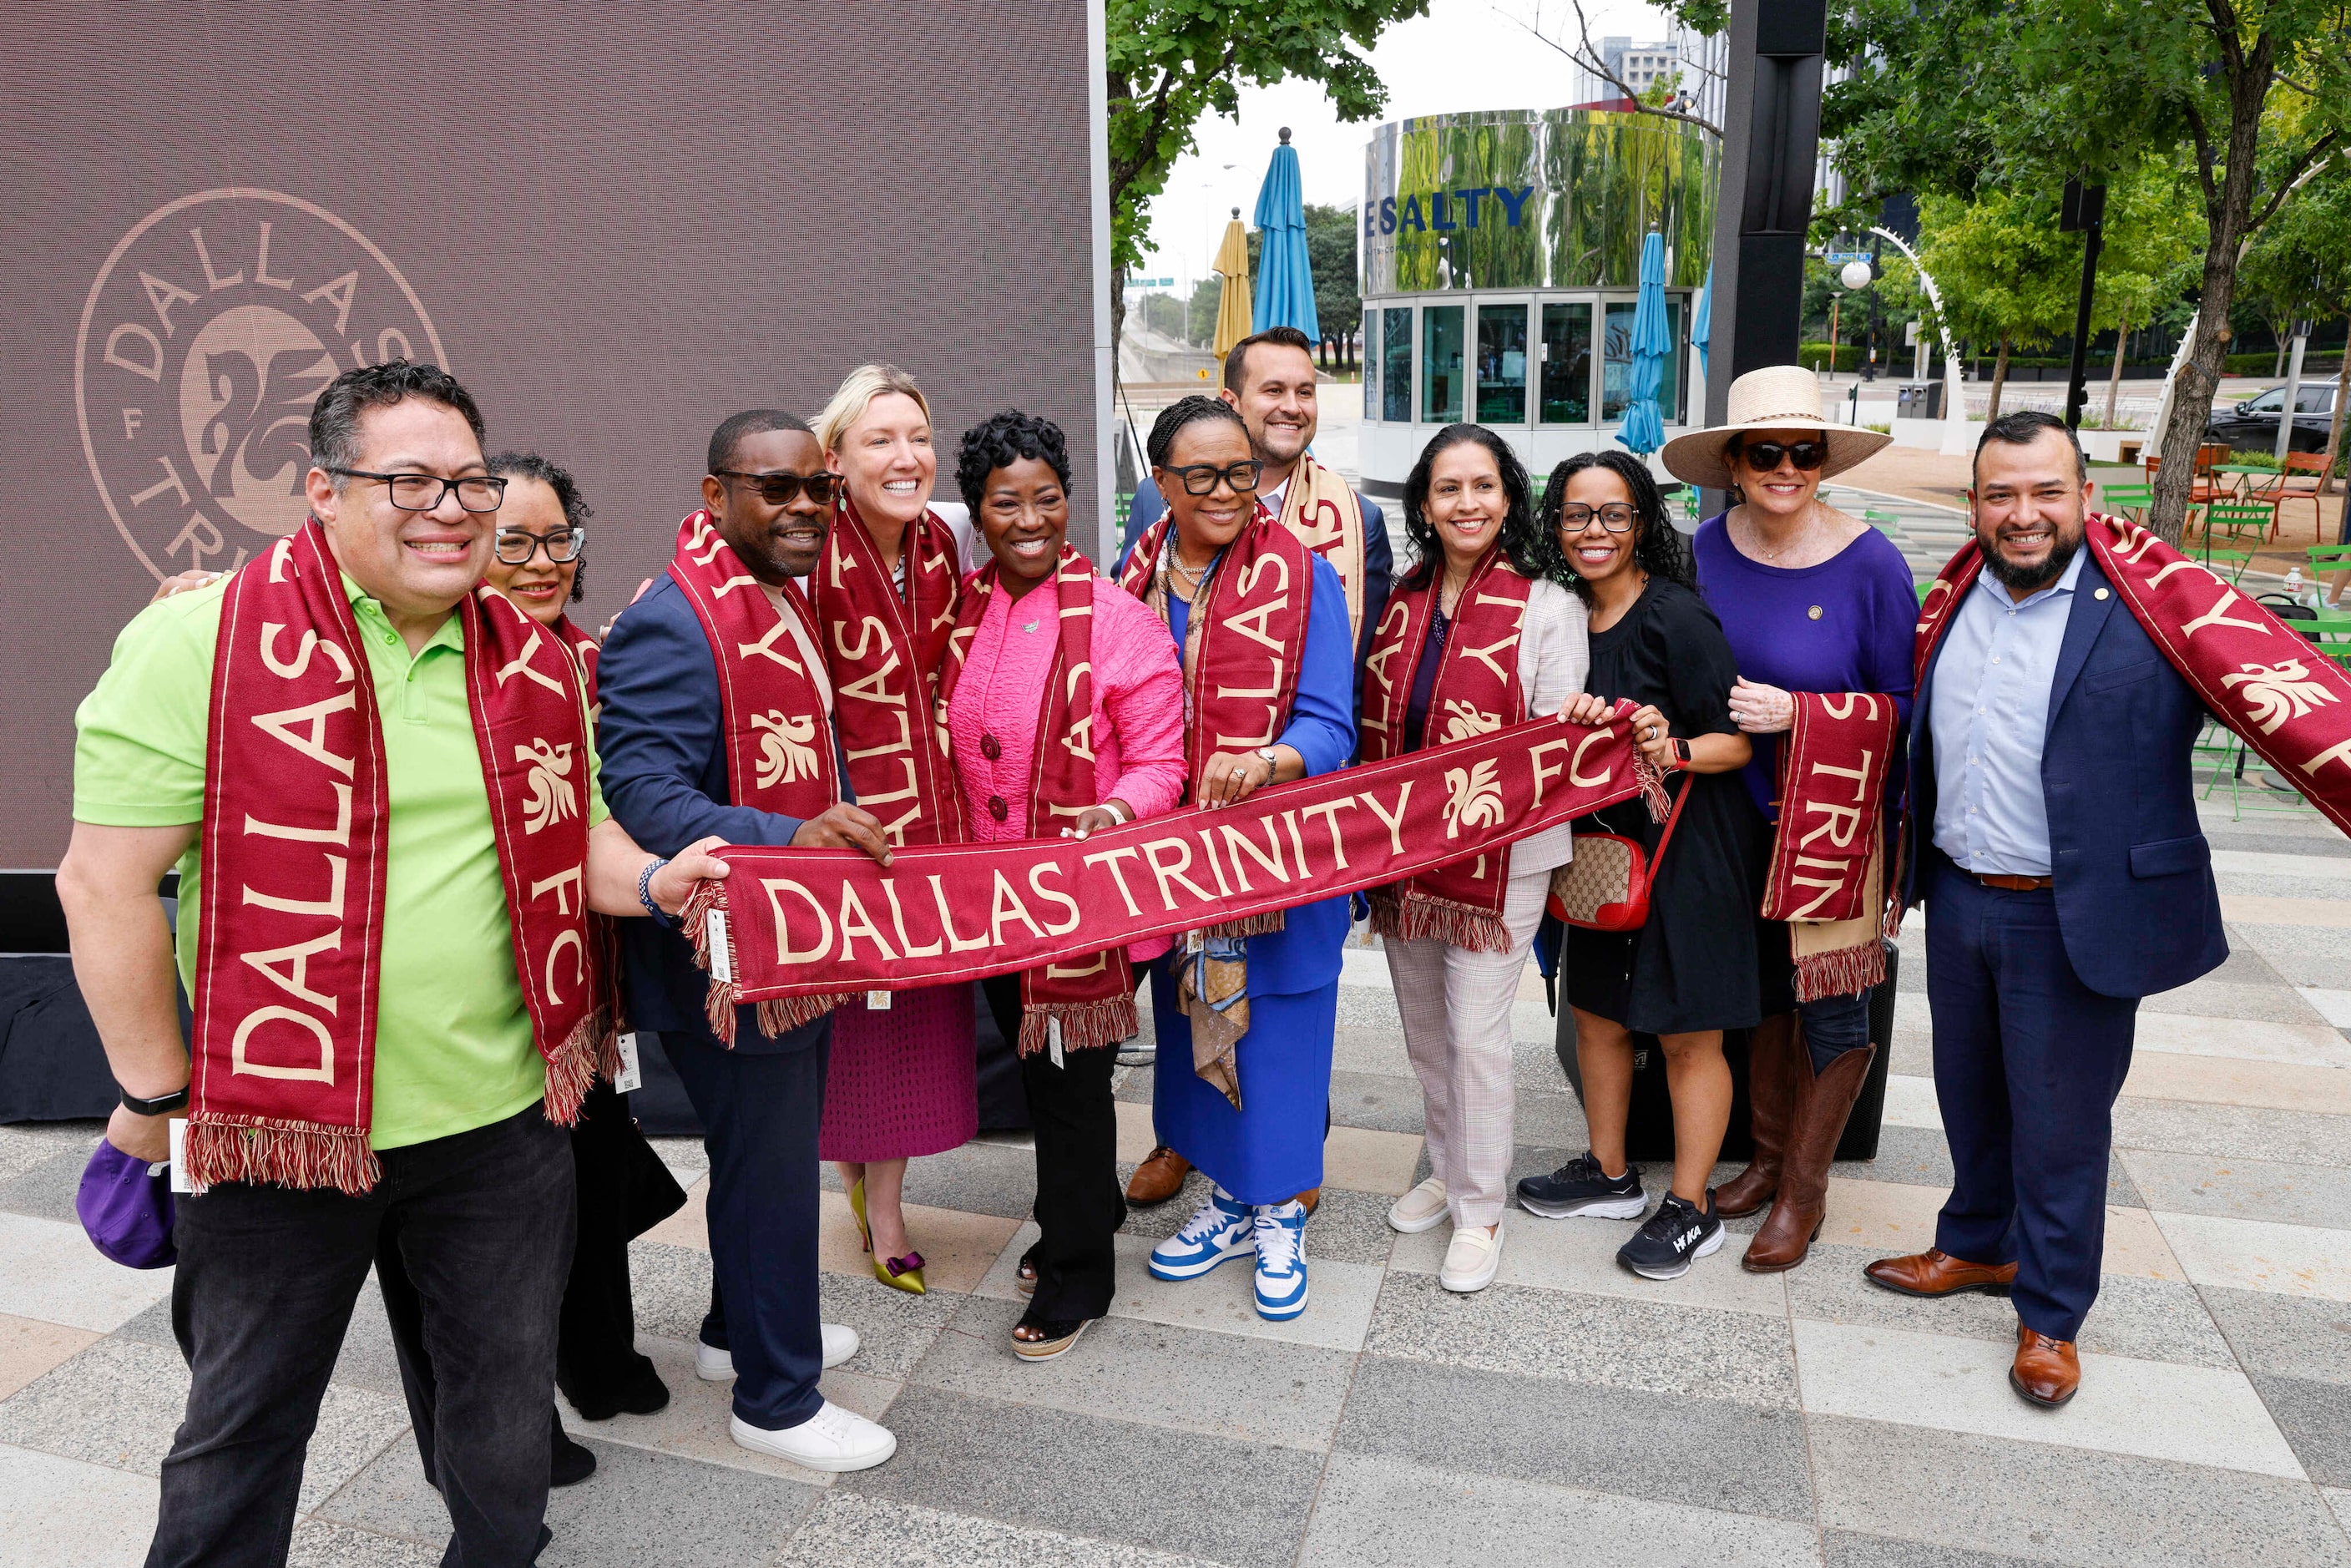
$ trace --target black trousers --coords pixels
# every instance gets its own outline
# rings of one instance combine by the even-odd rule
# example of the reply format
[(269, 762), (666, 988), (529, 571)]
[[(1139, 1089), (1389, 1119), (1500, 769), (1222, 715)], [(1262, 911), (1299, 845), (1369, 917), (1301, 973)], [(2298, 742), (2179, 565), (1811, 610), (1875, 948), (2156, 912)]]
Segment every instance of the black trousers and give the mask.
[[(1039, 1273), (1030, 1315), (1043, 1321), (1089, 1320), (1107, 1314), (1115, 1288), (1114, 1237), (1128, 1212), (1116, 1168), (1117, 1124), (1112, 1084), (1118, 1052), (1109, 1047), (1065, 1052), (1062, 1066), (1043, 1051), (1019, 1059), (1034, 1137), (1038, 1182), (1033, 1214), (1042, 1235), (1028, 1255)], [(1018, 1019), (1019, 976), (1016, 974), (984, 980), (992, 1011)], [(1017, 1020), (1006, 1037), (1018, 1041)]]
[(629, 1101), (601, 1081), (588, 1094), (570, 1134), (577, 1170), (577, 1242), (560, 1308), (557, 1373), (559, 1385), (576, 1406), (605, 1407), (651, 1371), (651, 1362), (634, 1350), (634, 1319), (628, 1256), (629, 1242), (684, 1206), (685, 1194), (634, 1124)]
[[(159, 1518), (147, 1568), (283, 1565), (288, 1552), (305, 1453), (358, 1293), (381, 1246), (396, 1250), (418, 1311), (392, 1323), (406, 1384), (412, 1362), (429, 1361), (435, 1379), (421, 1407), (436, 1420), (434, 1469), (454, 1525), (443, 1568), (503, 1568), (534, 1562), (544, 1543), (558, 1308), (573, 1246), (573, 1166), (569, 1137), (535, 1105), (484, 1128), (381, 1153), (382, 1179), (365, 1196), (227, 1183), (177, 1202), (173, 1330), (193, 1376), (185, 1416), (162, 1469)], [(420, 1409), (420, 1389), (410, 1385), (411, 1411)]]

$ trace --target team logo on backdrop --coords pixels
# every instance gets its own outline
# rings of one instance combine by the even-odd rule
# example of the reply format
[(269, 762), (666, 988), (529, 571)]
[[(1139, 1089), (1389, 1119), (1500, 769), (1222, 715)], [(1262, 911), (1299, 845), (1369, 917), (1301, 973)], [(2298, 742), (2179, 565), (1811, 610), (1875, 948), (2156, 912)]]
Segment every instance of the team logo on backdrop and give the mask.
[(99, 271), (82, 314), (77, 347), (76, 392), (85, 455), (102, 501), (123, 539), (158, 579), (189, 568), (230, 569), (298, 528), (307, 517), (308, 417), (318, 394), (340, 371), (399, 356), (448, 363), (422, 303), (386, 255), (350, 224), (306, 200), (257, 189), (221, 189), (184, 197), (162, 206), (131, 228)]

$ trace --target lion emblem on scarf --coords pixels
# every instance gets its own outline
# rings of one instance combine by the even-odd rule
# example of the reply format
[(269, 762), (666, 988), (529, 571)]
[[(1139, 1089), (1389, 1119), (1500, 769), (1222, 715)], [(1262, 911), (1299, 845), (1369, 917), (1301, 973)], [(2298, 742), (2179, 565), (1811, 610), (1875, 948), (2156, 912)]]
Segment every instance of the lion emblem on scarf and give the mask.
[(1447, 744), (1499, 730), (1502, 727), (1501, 716), (1481, 711), (1473, 704), (1458, 699), (1447, 699), (1444, 705), (1447, 719), (1441, 743)]
[(2287, 720), (2303, 716), (2321, 706), (2339, 699), (2320, 682), (2312, 678), (2311, 671), (2299, 659), (2289, 659), (2274, 665), (2242, 664), (2240, 673), (2222, 675), (2222, 685), (2237, 689), (2246, 706), (2249, 718), (2264, 734), (2273, 734)]
[(751, 716), (750, 725), (759, 732), (760, 753), (757, 764), (757, 786), (763, 789), (817, 777), (819, 758), (812, 745), (816, 730), (815, 717), (808, 714), (787, 717), (779, 709)]
[(1467, 768), (1447, 769), (1444, 781), (1449, 797), (1443, 810), (1448, 839), (1455, 838), (1461, 828), (1476, 829), (1499, 825), (1505, 815), (1496, 761), (1488, 758)]
[(528, 745), (516, 747), (516, 759), (528, 766), (525, 829), (530, 834), (577, 813), (577, 792), (568, 779), (572, 764), (571, 745), (551, 746), (543, 737)]

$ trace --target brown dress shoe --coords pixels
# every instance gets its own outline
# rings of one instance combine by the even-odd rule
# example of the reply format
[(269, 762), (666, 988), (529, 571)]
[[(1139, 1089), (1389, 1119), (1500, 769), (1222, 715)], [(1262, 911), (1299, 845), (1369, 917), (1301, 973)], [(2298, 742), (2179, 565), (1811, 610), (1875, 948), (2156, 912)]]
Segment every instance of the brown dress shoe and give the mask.
[(1823, 1223), (1828, 1178), (1836, 1146), (1876, 1053), (1875, 1046), (1866, 1044), (1841, 1052), (1816, 1078), (1808, 1055), (1797, 1064), (1799, 1092), (1771, 1213), (1753, 1238), (1741, 1261), (1745, 1270), (1761, 1273), (1783, 1271), (1802, 1262)]
[(1878, 1260), (1865, 1267), (1865, 1276), (1882, 1288), (1910, 1296), (1932, 1298), (1973, 1291), (2005, 1298), (2017, 1273), (2018, 1264), (1991, 1265), (1973, 1263), (1955, 1259), (1935, 1248), (1922, 1253)]
[(1764, 1019), (1751, 1032), (1749, 1051), (1749, 1086), (1753, 1154), (1748, 1168), (1715, 1191), (1718, 1211), (1722, 1218), (1737, 1218), (1756, 1212), (1771, 1200), (1779, 1187), (1784, 1145), (1799, 1102), (1803, 1067), (1809, 1063), (1797, 1013), (1785, 1013)]
[(1318, 1186), (1297, 1194), (1296, 1198), (1308, 1215), (1311, 1215), (1319, 1204), (1321, 1188)]
[(1176, 1195), (1192, 1167), (1185, 1157), (1165, 1145), (1155, 1147), (1138, 1166), (1125, 1189), (1129, 1204), (1149, 1207), (1164, 1203)]
[(2054, 1408), (2064, 1405), (2077, 1392), (2081, 1373), (2075, 1343), (2050, 1338), (2020, 1322), (2017, 1350), (2009, 1377), (2013, 1389), (2026, 1401), (2039, 1407)]

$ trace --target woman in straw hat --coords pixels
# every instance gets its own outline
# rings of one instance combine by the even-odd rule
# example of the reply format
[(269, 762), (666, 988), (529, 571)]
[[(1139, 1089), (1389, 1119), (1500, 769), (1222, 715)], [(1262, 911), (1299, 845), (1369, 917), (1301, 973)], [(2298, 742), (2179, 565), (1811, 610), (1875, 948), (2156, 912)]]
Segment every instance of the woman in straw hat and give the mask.
[[(1676, 437), (1662, 454), (1667, 470), (1691, 485), (1736, 492), (1734, 505), (1699, 527), (1693, 545), (1699, 583), (1730, 642), (1740, 676), (1729, 700), (1733, 716), (1756, 745), (1743, 779), (1761, 817), (1750, 862), (1757, 880), (1751, 907), (1763, 906), (1781, 792), (1778, 737), (1793, 725), (1796, 693), (1870, 693), (1892, 699), (1896, 748), (1909, 721), (1916, 601), (1908, 565), (1889, 538), (1821, 500), (1820, 484), (1890, 444), (1891, 436), (1824, 420), (1816, 374), (1797, 365), (1752, 371), (1730, 384), (1727, 424)], [(1747, 1270), (1775, 1272), (1801, 1263), (1823, 1218), (1829, 1163), (1871, 1064), (1867, 987), (1799, 1002), (1789, 924), (1759, 918), (1757, 946), (1763, 1020), (1752, 1036), (1749, 1063), (1754, 1155), (1750, 1167), (1716, 1194), (1722, 1214), (1735, 1218), (1774, 1204), (1742, 1260)], [(1866, 927), (1845, 936), (1874, 960), (1881, 907), (1867, 909)], [(1886, 758), (1886, 791), (1897, 790), (1900, 771)], [(1896, 801), (1882, 801), (1888, 826)]]

